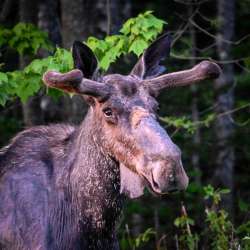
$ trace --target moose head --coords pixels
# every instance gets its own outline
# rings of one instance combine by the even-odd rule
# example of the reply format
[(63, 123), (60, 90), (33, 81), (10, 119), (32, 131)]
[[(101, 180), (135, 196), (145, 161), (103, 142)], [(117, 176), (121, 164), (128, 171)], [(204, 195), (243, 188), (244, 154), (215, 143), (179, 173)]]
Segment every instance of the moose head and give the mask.
[(90, 106), (89, 112), (91, 113), (96, 125), (96, 135), (92, 136), (98, 138), (98, 143), (103, 153), (113, 158), (120, 164), (121, 182), (121, 191), (126, 193), (133, 198), (141, 195), (146, 185), (153, 193), (162, 194), (186, 189), (188, 182), (188, 178), (182, 165), (180, 149), (172, 141), (165, 130), (160, 125), (157, 119), (158, 104), (156, 98), (160, 91), (168, 88), (189, 85), (207, 79), (219, 77), (220, 69), (218, 65), (209, 61), (203, 61), (191, 69), (160, 75), (165, 68), (159, 64), (170, 52), (170, 38), (168, 34), (164, 34), (153, 43), (143, 54), (129, 75), (112, 74), (96, 78), (97, 60), (90, 48), (80, 42), (75, 42), (73, 46), (73, 56), (75, 69), (67, 73), (59, 73), (51, 71), (45, 73), (43, 79), (46, 85), (72, 93), (82, 95)]

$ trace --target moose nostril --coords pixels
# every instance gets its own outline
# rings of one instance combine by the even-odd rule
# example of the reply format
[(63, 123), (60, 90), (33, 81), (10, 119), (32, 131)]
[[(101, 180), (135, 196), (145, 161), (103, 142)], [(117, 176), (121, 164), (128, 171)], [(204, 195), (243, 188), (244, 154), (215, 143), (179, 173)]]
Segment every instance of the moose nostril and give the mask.
[(174, 182), (175, 180), (174, 175), (172, 174), (169, 175), (169, 180), (170, 182)]
[(156, 189), (159, 189), (160, 188), (159, 184), (155, 181), (153, 174), (152, 173), (152, 178), (151, 176), (153, 184)]

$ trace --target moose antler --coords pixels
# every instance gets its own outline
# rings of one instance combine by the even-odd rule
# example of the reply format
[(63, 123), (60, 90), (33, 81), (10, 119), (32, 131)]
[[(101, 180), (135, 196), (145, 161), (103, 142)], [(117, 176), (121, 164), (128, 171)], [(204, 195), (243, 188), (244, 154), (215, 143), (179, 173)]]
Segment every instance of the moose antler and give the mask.
[(155, 90), (160, 90), (164, 88), (171, 87), (183, 86), (198, 82), (204, 80), (209, 79), (213, 79), (217, 78), (220, 74), (221, 70), (219, 66), (215, 63), (210, 61), (202, 61), (191, 69), (187, 70), (180, 71), (163, 75), (152, 79), (147, 79), (143, 80), (143, 84), (147, 85), (154, 89)]
[(60, 89), (67, 92), (81, 94), (85, 95), (89, 95), (97, 98), (100, 100), (106, 99), (109, 95), (110, 94), (110, 90), (109, 86), (89, 79), (84, 78), (82, 73), (81, 71), (76, 69), (66, 73), (60, 73), (53, 71), (47, 71), (43, 76), (43, 82), (48, 86), (54, 88)]

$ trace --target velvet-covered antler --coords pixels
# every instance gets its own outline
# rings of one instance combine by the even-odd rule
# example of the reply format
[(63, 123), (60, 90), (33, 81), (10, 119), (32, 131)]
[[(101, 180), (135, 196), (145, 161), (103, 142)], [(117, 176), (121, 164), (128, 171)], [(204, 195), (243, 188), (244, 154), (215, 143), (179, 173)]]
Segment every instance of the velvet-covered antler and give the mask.
[(92, 96), (97, 98), (100, 100), (106, 99), (109, 95), (110, 93), (110, 89), (108, 85), (84, 78), (82, 73), (81, 71), (76, 69), (66, 73), (59, 73), (54, 71), (50, 71), (46, 72), (43, 76), (43, 80), (46, 85), (50, 87), (60, 89), (71, 93), (75, 93), (79, 94)]
[(151, 79), (147, 79), (143, 80), (143, 84), (147, 85), (151, 88), (158, 91), (165, 88), (189, 85), (203, 80), (210, 79), (214, 79), (218, 77), (221, 71), (220, 67), (215, 63), (210, 61), (202, 61), (191, 69), (165, 74), (161, 76)]

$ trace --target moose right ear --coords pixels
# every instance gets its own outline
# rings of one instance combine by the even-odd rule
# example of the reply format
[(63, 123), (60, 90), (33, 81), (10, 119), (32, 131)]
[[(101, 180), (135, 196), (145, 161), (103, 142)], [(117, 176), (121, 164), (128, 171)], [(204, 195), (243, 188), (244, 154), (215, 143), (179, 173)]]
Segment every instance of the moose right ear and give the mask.
[(95, 71), (96, 73), (98, 63), (96, 58), (94, 54), (90, 48), (82, 42), (76, 41), (73, 43), (72, 54), (74, 63), (74, 67), (82, 71), (84, 77), (90, 79), (91, 79), (94, 77)]
[(144, 52), (137, 63), (134, 67), (130, 74), (135, 75), (142, 79), (147, 79), (155, 77), (159, 75), (165, 71), (165, 67), (161, 65), (160, 64), (162, 60), (169, 56), (171, 43), (171, 38), (169, 34), (165, 33), (152, 43)]

